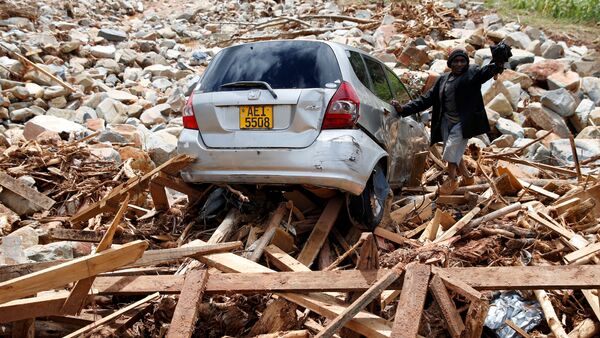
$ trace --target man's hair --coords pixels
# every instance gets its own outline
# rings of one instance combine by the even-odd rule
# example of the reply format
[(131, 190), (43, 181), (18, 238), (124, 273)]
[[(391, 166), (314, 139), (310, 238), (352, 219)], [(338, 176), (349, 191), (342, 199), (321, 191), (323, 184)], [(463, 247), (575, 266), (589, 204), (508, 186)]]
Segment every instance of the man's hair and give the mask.
[(467, 53), (464, 49), (456, 48), (458, 49), (453, 49), (450, 53), (447, 62), (447, 66), (450, 67), (453, 60), (457, 57), (464, 57), (468, 65), (469, 61), (469, 58)]

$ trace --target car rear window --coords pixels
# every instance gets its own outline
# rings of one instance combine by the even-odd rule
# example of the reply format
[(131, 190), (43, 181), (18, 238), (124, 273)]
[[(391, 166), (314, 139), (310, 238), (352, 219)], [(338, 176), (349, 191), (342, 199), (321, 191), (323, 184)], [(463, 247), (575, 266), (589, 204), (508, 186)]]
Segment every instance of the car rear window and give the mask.
[(225, 49), (216, 56), (207, 69), (201, 84), (200, 91), (209, 92), (231, 90), (236, 90), (236, 88), (221, 88), (224, 84), (241, 81), (263, 81), (269, 83), (273, 89), (294, 88), (325, 88), (328, 83), (332, 84), (342, 78), (338, 63), (332, 50), (328, 45), (322, 43), (307, 41), (275, 41), (241, 45)]

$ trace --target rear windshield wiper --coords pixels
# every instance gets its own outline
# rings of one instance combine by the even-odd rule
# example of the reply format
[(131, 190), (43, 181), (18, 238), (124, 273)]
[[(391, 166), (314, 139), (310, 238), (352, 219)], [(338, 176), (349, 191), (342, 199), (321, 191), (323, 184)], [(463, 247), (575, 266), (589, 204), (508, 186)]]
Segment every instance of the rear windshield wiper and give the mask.
[(266, 82), (262, 81), (237, 81), (235, 82), (227, 83), (220, 86), (220, 88), (243, 87), (262, 87), (268, 90), (273, 97), (273, 98), (277, 99), (277, 95), (270, 85)]

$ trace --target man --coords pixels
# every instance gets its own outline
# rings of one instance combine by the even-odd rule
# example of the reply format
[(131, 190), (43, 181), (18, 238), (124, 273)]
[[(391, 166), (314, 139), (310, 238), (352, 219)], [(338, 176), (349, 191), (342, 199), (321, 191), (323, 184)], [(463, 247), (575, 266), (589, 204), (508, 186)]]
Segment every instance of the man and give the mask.
[(433, 106), (431, 125), (431, 145), (443, 141), (444, 145), (443, 158), (447, 163), (448, 179), (441, 185), (440, 194), (451, 194), (459, 185), (457, 178), (457, 170), (462, 176), (463, 185), (473, 184), (474, 179), (462, 159), (469, 138), (489, 132), (490, 129), (481, 92), (481, 85), (495, 75), (503, 71), (503, 66), (510, 54), (510, 50), (501, 57), (495, 55), (493, 62), (483, 67), (473, 66), (469, 67), (469, 59), (467, 53), (461, 49), (455, 49), (449, 55), (447, 64), (451, 71), (442, 75), (428, 92), (404, 105), (400, 105), (398, 101), (392, 99), (391, 103), (400, 115), (407, 116), (423, 111)]

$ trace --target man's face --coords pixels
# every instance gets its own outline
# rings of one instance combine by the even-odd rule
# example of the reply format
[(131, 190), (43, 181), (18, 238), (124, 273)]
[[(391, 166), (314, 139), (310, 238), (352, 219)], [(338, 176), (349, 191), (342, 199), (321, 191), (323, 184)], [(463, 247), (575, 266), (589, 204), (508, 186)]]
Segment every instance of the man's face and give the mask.
[(453, 74), (458, 75), (459, 75), (465, 72), (468, 64), (466, 59), (462, 56), (456, 56), (452, 61), (450, 65), (451, 70)]

